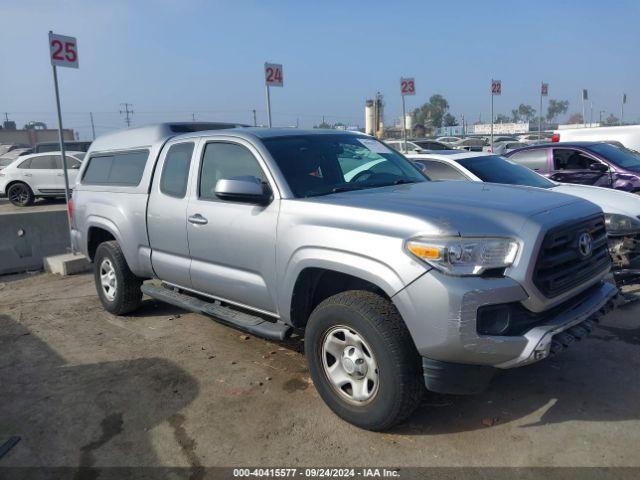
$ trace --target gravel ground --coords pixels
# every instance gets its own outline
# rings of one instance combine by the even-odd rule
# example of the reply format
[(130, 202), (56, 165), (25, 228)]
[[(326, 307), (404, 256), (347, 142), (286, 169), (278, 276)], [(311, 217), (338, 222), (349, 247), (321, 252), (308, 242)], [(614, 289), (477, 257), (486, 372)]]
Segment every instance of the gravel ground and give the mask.
[(431, 395), (408, 422), (387, 433), (370, 433), (350, 426), (328, 411), (310, 382), (299, 339), (277, 344), (247, 335), (210, 320), (148, 299), (135, 315), (117, 318), (103, 311), (96, 296), (91, 274), (69, 277), (41, 275), (0, 277), (0, 444), (14, 434), (22, 439), (0, 462), (0, 466), (273, 466), (296, 465), (335, 466), (640, 466), (640, 314), (640, 304), (629, 304), (609, 314), (591, 338), (580, 342), (558, 358), (502, 374), (485, 394), (467, 397)]

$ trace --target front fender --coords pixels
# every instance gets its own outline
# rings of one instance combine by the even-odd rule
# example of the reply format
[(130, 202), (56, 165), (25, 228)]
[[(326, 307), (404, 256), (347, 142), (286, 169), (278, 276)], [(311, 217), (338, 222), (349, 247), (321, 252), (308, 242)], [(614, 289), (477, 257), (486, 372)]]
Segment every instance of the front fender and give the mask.
[[(290, 307), (296, 282), (302, 271), (308, 268), (324, 269), (350, 275), (367, 281), (375, 285), (385, 292), (390, 298), (404, 288), (406, 284), (418, 278), (420, 274), (409, 280), (402, 278), (400, 274), (391, 267), (378, 259), (354, 253), (334, 249), (315, 247), (302, 247), (293, 254), (286, 266), (281, 283), (281, 293), (278, 308), (281, 319), (286, 322), (290, 322)], [(429, 270), (425, 268), (424, 273)]]

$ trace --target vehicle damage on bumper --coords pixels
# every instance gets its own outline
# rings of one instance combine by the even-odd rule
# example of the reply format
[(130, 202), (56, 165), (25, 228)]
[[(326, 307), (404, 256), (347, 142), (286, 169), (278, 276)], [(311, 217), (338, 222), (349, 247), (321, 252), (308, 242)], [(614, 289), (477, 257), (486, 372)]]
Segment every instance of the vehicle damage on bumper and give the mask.
[(629, 234), (619, 235), (610, 233), (608, 236), (608, 245), (612, 261), (612, 272), (617, 286), (621, 286), (640, 283), (640, 232), (634, 232)]

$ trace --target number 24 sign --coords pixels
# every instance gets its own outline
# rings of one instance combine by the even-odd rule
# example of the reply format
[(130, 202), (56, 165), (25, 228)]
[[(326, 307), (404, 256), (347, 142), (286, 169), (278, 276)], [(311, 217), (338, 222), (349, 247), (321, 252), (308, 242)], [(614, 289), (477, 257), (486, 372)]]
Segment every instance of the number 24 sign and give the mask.
[(283, 68), (281, 64), (277, 64), (265, 63), (265, 80), (267, 86), (283, 87)]
[(75, 37), (59, 35), (49, 32), (49, 41), (51, 60), (52, 65), (64, 67), (78, 68), (79, 63), (78, 60), (77, 41)]
[(401, 94), (402, 96), (409, 95), (415, 95), (415, 83), (414, 78), (401, 78)]

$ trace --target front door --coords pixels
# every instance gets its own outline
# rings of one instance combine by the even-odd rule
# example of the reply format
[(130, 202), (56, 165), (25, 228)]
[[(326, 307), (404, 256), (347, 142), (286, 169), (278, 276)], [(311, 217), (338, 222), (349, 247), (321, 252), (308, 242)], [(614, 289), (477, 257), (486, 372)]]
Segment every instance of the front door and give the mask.
[(557, 182), (599, 186), (604, 187), (611, 187), (611, 172), (604, 172), (592, 169), (592, 165), (600, 164), (605, 165), (597, 159), (579, 150), (568, 148), (553, 148), (553, 169), (550, 178)]
[(187, 209), (187, 228), (191, 262), (191, 280), (193, 289), (236, 304), (269, 313), (276, 313), (275, 246), (279, 201), (276, 197), (269, 205), (265, 206), (219, 199), (214, 192), (218, 180), (236, 177), (255, 177), (275, 193), (274, 185), (259, 160), (259, 154), (250, 144), (237, 141), (208, 141), (203, 145), (199, 168), (194, 173), (196, 178)]

